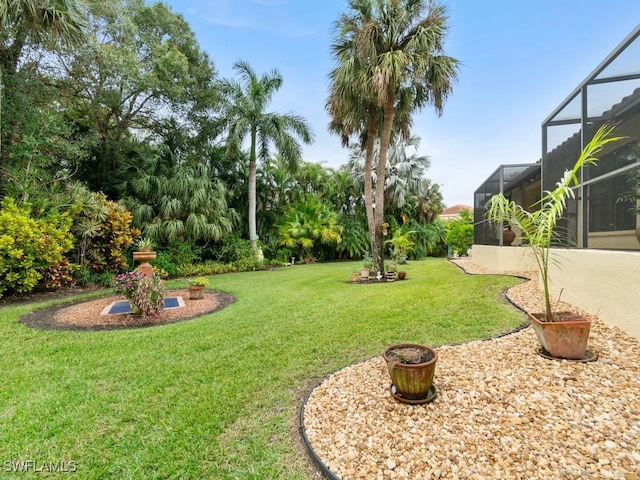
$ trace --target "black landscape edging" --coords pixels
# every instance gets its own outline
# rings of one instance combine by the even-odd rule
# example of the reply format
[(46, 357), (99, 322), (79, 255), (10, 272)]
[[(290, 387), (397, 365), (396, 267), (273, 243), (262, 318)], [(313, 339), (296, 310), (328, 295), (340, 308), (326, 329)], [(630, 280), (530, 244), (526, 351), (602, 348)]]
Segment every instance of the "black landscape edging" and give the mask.
[(307, 393), (300, 409), (299, 416), (299, 424), (298, 428), (305, 446), (313, 461), (320, 470), (324, 477), (330, 480), (342, 480), (336, 476), (318, 456), (313, 449), (306, 434), (304, 423), (304, 414), (306, 405), (311, 395), (319, 385), (332, 374), (329, 374), (320, 382), (312, 386)]
[[(313, 461), (327, 479), (332, 480), (342, 480), (336, 476), (318, 456), (311, 445), (306, 434), (304, 423), (304, 414), (307, 403), (311, 395), (315, 390), (319, 386), (332, 375), (348, 367), (369, 361), (378, 356), (376, 356), (351, 365), (347, 365), (333, 372), (326, 375), (321, 381), (314, 384), (307, 393), (301, 406), (299, 414), (299, 423), (298, 428), (305, 446)], [(522, 324), (511, 330), (499, 334), (495, 336), (471, 341), (488, 341), (504, 337), (518, 332), (530, 326), (528, 322)], [(439, 346), (455, 346), (462, 345), (470, 342), (461, 342)]]
[[(307, 437), (304, 424), (304, 414), (306, 405), (313, 391), (332, 375), (337, 372), (353, 365), (348, 365), (327, 375), (319, 382), (313, 385), (307, 393), (301, 406), (299, 414), (299, 424), (298, 428), (305, 446), (313, 461), (327, 479), (332, 480), (340, 480), (316, 454)], [(530, 323), (528, 321), (510, 330), (493, 336), (471, 341), (488, 341), (500, 338), (516, 333), (529, 327)], [(497, 275), (510, 276), (523, 279), (523, 280), (532, 281), (531, 279), (517, 275), (486, 273), (472, 274), (466, 271), (454, 262), (449, 262), (460, 268), (465, 274), (474, 275)], [(528, 312), (512, 301), (506, 294), (506, 289), (502, 295), (508, 302), (523, 313)], [(469, 342), (461, 342), (452, 344), (440, 345), (443, 346), (457, 346)], [(377, 357), (373, 357), (358, 363), (362, 363)]]

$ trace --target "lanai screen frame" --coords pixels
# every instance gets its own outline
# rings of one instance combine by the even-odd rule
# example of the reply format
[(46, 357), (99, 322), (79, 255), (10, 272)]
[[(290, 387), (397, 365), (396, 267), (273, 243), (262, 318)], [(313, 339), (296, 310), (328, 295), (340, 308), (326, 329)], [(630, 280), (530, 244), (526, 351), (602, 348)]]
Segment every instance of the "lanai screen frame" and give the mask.
[(511, 200), (511, 192), (522, 187), (527, 180), (540, 178), (541, 163), (528, 163), (526, 164), (502, 164), (474, 191), (474, 244), (503, 246), (503, 237), (497, 233), (502, 232), (505, 226), (502, 222), (495, 226), (485, 218), (486, 203), (493, 195), (502, 194)]
[[(580, 151), (590, 141), (591, 137), (598, 126), (608, 121), (614, 121), (622, 114), (640, 103), (640, 97), (621, 111), (615, 112), (616, 116), (602, 114), (589, 116), (589, 105), (588, 89), (593, 86), (620, 82), (637, 81), (640, 89), (640, 62), (637, 66), (637, 71), (630, 70), (612, 74), (607, 71), (629, 50), (640, 47), (640, 23), (587, 77), (542, 123), (542, 186), (544, 191), (560, 179), (545, 177), (545, 167), (548, 163), (549, 149), (549, 127), (579, 125)], [(585, 198), (585, 187), (602, 179), (606, 176), (586, 179), (584, 168), (580, 173), (579, 184), (575, 189), (577, 203), (574, 208), (581, 210), (583, 220), (588, 218), (588, 203), (580, 200)], [(588, 248), (588, 228), (587, 221), (582, 221), (581, 231), (577, 233), (579, 244), (582, 248)], [(640, 167), (640, 159), (634, 163), (605, 174), (610, 177)], [(579, 102), (579, 115), (571, 115), (571, 107), (574, 102)], [(613, 99), (611, 105), (621, 100), (622, 96)]]

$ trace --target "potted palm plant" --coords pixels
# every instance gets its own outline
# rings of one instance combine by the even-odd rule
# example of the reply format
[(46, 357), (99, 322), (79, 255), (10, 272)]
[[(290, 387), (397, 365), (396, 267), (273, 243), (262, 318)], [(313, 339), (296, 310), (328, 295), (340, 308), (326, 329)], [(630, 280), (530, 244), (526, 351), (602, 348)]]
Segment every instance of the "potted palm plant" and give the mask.
[(614, 126), (606, 124), (599, 128), (592, 139), (585, 147), (571, 170), (566, 171), (554, 190), (545, 193), (530, 212), (526, 210), (520, 205), (509, 200), (501, 193), (494, 196), (487, 202), (485, 214), (488, 220), (496, 224), (505, 223), (515, 227), (531, 249), (539, 270), (545, 302), (545, 312), (532, 312), (528, 314), (545, 354), (552, 357), (577, 360), (585, 359), (588, 336), (592, 320), (571, 312), (552, 312), (549, 289), (549, 264), (552, 260), (549, 249), (555, 237), (555, 228), (565, 209), (567, 199), (575, 196), (571, 187), (579, 183), (577, 175), (583, 166), (597, 163), (597, 158), (606, 144), (619, 140), (622, 137), (611, 137)]
[[(405, 231), (398, 227), (394, 232), (392, 238), (385, 241), (384, 243), (392, 246), (391, 255), (396, 266), (406, 264), (407, 257), (412, 248), (416, 244), (410, 239), (414, 232), (412, 231)], [(406, 270), (398, 270), (396, 267), (398, 279), (403, 280), (406, 278)], [(391, 279), (395, 278), (395, 271), (393, 274)]]
[(394, 232), (392, 238), (384, 241), (384, 245), (391, 245), (392, 247), (391, 255), (398, 264), (405, 264), (408, 255), (415, 243), (410, 239), (414, 232), (412, 231), (404, 231), (400, 228), (397, 228)]

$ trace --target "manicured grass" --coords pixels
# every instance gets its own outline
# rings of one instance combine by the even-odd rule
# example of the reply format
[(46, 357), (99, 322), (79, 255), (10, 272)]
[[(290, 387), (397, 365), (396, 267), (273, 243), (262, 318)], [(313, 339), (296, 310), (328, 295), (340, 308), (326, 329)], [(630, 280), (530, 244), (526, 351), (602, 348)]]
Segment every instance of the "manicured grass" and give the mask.
[[(19, 317), (37, 306), (13, 306), (0, 308), (0, 369), (3, 379), (0, 394), (0, 473), (1, 478), (42, 478), (42, 473), (8, 473), (6, 462), (26, 460), (37, 462), (76, 462), (78, 479), (305, 479), (309, 478), (296, 437), (299, 406), (308, 389), (324, 376), (347, 365), (379, 355), (389, 344), (407, 341), (435, 346), (491, 336), (511, 329), (524, 322), (524, 316), (505, 303), (499, 294), (518, 280), (508, 276), (468, 276), (443, 259), (430, 259), (407, 264), (408, 279), (390, 284), (356, 285), (347, 284), (352, 263), (303, 265), (268, 271), (211, 276), (209, 288), (235, 294), (238, 302), (221, 311), (185, 322), (154, 328), (104, 332), (34, 331), (17, 322)], [(168, 286), (181, 287), (187, 284), (181, 280)]]

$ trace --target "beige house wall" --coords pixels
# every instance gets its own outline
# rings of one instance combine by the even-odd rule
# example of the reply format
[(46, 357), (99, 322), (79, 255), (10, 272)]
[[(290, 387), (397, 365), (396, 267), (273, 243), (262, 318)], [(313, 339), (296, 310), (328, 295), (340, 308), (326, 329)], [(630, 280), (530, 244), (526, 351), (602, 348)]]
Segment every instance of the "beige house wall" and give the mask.
[(492, 272), (510, 272), (537, 271), (536, 263), (529, 248), (517, 246), (500, 247), (474, 244), (469, 253), (475, 263), (482, 266)]
[(634, 231), (619, 231), (617, 232), (607, 232), (589, 233), (588, 238), (588, 244), (590, 249), (615, 249), (636, 250), (640, 250), (640, 242), (638, 242), (636, 235)]
[[(590, 313), (597, 314), (599, 318), (626, 331), (630, 334), (640, 338), (640, 252), (581, 249), (552, 249), (553, 260), (549, 267), (550, 290), (552, 298), (557, 298), (562, 289), (562, 300), (577, 306)], [(473, 262), (493, 271), (503, 272), (527, 270), (532, 261), (529, 248), (523, 247), (503, 247), (475, 245), (471, 249)]]

